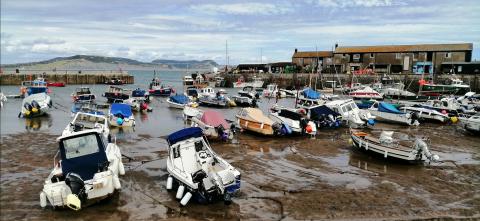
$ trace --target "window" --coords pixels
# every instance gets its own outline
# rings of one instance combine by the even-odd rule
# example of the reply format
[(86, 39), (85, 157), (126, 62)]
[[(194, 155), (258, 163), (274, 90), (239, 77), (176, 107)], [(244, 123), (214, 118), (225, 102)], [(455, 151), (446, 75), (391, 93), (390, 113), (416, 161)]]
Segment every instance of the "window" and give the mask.
[(90, 134), (90, 135), (78, 137), (67, 139), (62, 141), (65, 151), (66, 158), (69, 159), (96, 153), (99, 151), (99, 145), (97, 141), (97, 138), (95, 134)]
[(374, 53), (370, 53), (370, 58), (374, 58)]
[(401, 59), (401, 53), (396, 53), (395, 55), (396, 59)]
[(457, 72), (462, 72), (462, 66), (458, 66), (457, 68)]
[(448, 52), (445, 54), (445, 58), (451, 58), (451, 52)]
[(360, 60), (360, 54), (353, 54), (353, 60), (357, 61)]

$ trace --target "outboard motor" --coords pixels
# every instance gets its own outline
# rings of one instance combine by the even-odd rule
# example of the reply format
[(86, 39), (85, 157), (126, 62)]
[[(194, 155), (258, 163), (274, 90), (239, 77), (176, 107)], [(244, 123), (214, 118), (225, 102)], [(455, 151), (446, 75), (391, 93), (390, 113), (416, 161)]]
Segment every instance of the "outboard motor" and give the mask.
[(412, 112), (411, 115), (411, 123), (412, 125), (415, 124), (416, 120), (418, 123), (419, 117), (418, 113), (414, 112)]
[(253, 107), (257, 107), (257, 100), (256, 99), (252, 99), (251, 107), (252, 106)]
[(26, 110), (31, 111), (33, 107), (32, 106), (31, 104), (27, 103), (25, 103), (24, 106)]
[(40, 107), (39, 103), (35, 100), (34, 99), (31, 103), (32, 107), (39, 109), (40, 109)]
[(86, 200), (87, 196), (84, 182), (81, 177), (77, 174), (73, 173), (68, 173), (65, 179), (66, 184), (70, 189), (72, 193), (67, 196), (67, 206), (72, 209), (75, 210), (79, 210), (81, 207), (82, 203)]

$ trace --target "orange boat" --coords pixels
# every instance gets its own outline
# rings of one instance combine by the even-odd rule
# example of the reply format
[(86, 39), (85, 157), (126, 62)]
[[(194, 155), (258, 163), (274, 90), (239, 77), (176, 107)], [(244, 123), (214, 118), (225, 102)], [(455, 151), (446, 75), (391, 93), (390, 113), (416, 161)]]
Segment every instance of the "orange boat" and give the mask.
[(261, 134), (266, 135), (274, 135), (274, 129), (273, 127), (274, 121), (269, 118), (265, 115), (263, 113), (260, 109), (256, 108), (243, 108), (236, 114), (237, 122), (241, 128), (247, 130)]

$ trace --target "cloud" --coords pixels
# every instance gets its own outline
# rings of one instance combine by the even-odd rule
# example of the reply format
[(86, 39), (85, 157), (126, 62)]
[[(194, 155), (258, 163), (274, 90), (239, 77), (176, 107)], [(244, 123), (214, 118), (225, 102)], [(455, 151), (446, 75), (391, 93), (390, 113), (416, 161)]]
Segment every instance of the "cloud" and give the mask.
[(359, 7), (382, 7), (400, 5), (405, 5), (406, 3), (402, 1), (386, 0), (311, 0), (310, 3), (316, 3), (316, 5), (323, 7), (338, 8)]
[(292, 11), (292, 9), (286, 5), (277, 5), (269, 3), (260, 3), (251, 2), (247, 3), (241, 3), (219, 4), (211, 4), (195, 5), (190, 7), (199, 12), (210, 14), (224, 14), (245, 15), (267, 15), (284, 14), (288, 13)]

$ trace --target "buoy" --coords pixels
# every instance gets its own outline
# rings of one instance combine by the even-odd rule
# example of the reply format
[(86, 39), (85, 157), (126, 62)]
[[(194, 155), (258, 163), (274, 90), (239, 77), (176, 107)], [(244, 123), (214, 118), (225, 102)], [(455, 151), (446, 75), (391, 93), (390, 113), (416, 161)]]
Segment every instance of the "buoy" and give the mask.
[(173, 179), (170, 175), (167, 179), (167, 183), (166, 186), (167, 190), (171, 190), (173, 185)]
[(120, 160), (118, 164), (118, 171), (120, 175), (124, 175), (125, 173), (125, 169), (122, 161)]
[(187, 192), (180, 202), (181, 205), (184, 206), (188, 203), (192, 196), (193, 195), (189, 192)]
[(28, 111), (24, 111), (26, 112), (24, 113), (26, 116), (30, 115), (30, 111), (26, 110)]
[(118, 176), (114, 175), (113, 177), (113, 181), (114, 187), (115, 189), (119, 189), (121, 188), (121, 184), (119, 180)]
[(450, 118), (451, 122), (453, 123), (457, 123), (458, 122), (458, 118), (455, 116), (454, 116)]
[(46, 194), (42, 191), (40, 194), (40, 205), (43, 209), (44, 208), (47, 206), (47, 199)]
[(123, 119), (121, 118), (117, 118), (116, 122), (117, 122), (118, 125), (122, 125), (123, 123)]
[(182, 185), (180, 185), (177, 191), (176, 196), (177, 199), (181, 199), (183, 195), (185, 187)]
[(307, 133), (311, 133), (313, 130), (312, 126), (311, 125), (307, 125), (306, 128)]

